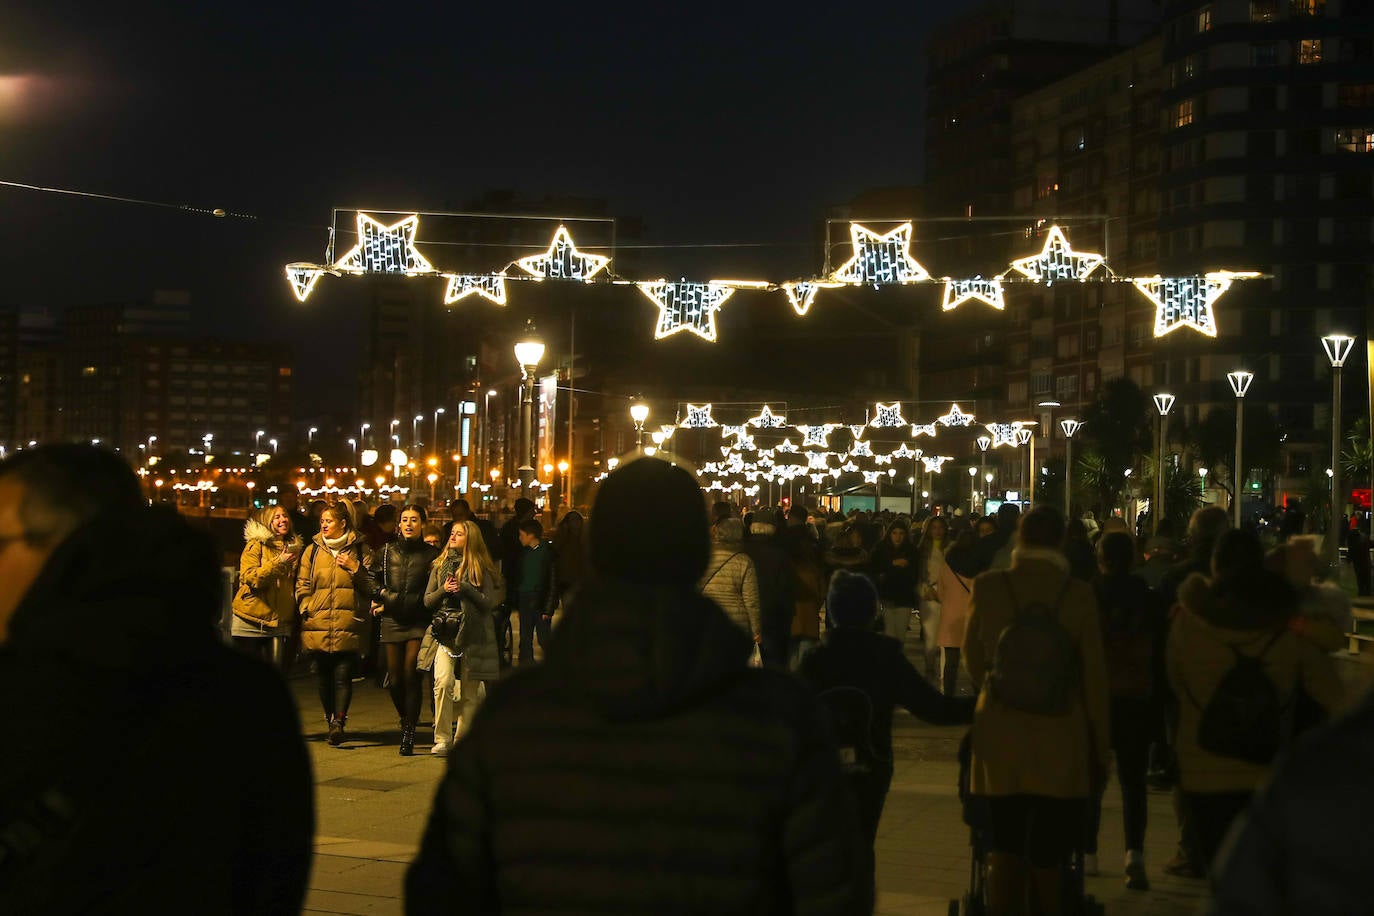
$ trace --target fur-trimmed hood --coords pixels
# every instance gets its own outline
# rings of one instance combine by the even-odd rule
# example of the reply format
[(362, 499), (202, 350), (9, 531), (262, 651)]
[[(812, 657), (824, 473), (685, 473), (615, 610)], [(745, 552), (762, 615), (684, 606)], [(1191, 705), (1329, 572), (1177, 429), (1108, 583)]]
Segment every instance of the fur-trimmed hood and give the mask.
[(1212, 581), (1197, 572), (1189, 576), (1179, 588), (1178, 598), (1185, 608), (1215, 626), (1234, 630), (1271, 629), (1298, 611), (1297, 594), (1290, 584), (1282, 577), (1264, 570), (1241, 577), (1222, 577)]
[(254, 518), (250, 517), (246, 521), (243, 532), (245, 543), (257, 543), (261, 544), (276, 543), (283, 546), (298, 545), (303, 543), (301, 538), (293, 532), (283, 545), (281, 539)]

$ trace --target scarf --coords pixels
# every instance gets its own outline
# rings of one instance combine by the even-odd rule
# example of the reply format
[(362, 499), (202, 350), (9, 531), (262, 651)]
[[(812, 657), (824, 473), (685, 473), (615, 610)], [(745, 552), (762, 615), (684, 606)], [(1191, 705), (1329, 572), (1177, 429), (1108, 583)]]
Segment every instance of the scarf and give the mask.
[(349, 533), (333, 539), (322, 537), (323, 544), (330, 553), (337, 557), (341, 550), (349, 544)]

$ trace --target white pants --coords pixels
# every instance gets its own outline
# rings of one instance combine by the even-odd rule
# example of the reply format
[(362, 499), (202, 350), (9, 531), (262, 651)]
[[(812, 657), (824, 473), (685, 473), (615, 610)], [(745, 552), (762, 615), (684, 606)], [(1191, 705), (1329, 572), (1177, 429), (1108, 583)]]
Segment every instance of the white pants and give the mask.
[(927, 662), (927, 674), (938, 671), (938, 664), (940, 653), (938, 642), (938, 637), (941, 615), (941, 605), (939, 601), (923, 600), (920, 603), (920, 618), (925, 654)]
[(470, 677), (462, 658), (456, 658), (441, 646), (435, 657), (433, 670), (435, 711), (434, 720), (434, 730), (435, 742), (449, 742), (454, 734), (456, 725), (457, 737), (461, 737), (485, 694), (485, 682)]
[(895, 639), (900, 643), (904, 643), (905, 637), (908, 630), (913, 609), (905, 605), (900, 606), (892, 602), (882, 602), (882, 609), (884, 634)]

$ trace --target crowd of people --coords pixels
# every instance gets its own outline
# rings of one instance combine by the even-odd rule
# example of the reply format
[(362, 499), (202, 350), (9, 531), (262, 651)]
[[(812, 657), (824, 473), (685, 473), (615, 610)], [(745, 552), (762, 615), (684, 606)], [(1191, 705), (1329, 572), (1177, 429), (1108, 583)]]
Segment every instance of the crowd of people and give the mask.
[[(907, 516), (707, 503), (689, 471), (650, 457), (625, 462), (601, 484), (589, 516), (566, 512), (548, 539), (534, 504), (521, 500), (500, 530), (456, 499), (443, 526), (418, 505), (365, 507), (341, 499), (300, 513), (268, 505), (245, 523), (229, 650), (215, 639), (217, 564), (207, 538), (167, 509), (146, 506), (131, 471), (115, 455), (87, 446), (42, 446), (0, 462), (0, 687), (8, 688), (12, 745), (0, 759), (0, 910), (18, 912), (171, 912), (192, 895), (230, 913), (299, 912), (308, 875), (312, 813), (309, 765), (291, 698), (279, 674), (298, 649), (315, 674), (326, 743), (343, 746), (352, 694), (369, 661), (382, 676), (397, 715), (399, 754), (413, 755), (423, 709), (433, 703), (432, 753), (450, 758), (405, 888), (409, 913), (443, 912), (457, 887), (477, 911), (740, 911), (871, 912), (876, 892), (873, 847), (894, 770), (891, 728), (896, 707), (937, 725), (970, 725), (965, 771), (971, 824), (985, 834), (988, 913), (1064, 912), (1066, 861), (1094, 874), (1103, 796), (1113, 769), (1122, 795), (1126, 887), (1149, 888), (1144, 856), (1148, 785), (1174, 791), (1178, 850), (1165, 872), (1213, 879), (1218, 912), (1354, 912), (1362, 905), (1369, 827), (1339, 790), (1367, 794), (1369, 704), (1329, 726), (1345, 698), (1331, 654), (1350, 627), (1349, 599), (1320, 578), (1314, 540), (1294, 534), (1269, 551), (1215, 507), (1195, 512), (1184, 540), (1134, 537), (1124, 522), (1005, 505), (992, 517)], [(103, 751), (98, 769), (47, 754), (46, 726), (81, 709), (81, 740)], [(195, 770), (162, 754), (172, 727), (183, 752), (240, 776), (221, 793), (192, 792)], [(1303, 844), (1329, 831), (1307, 802), (1330, 807), (1344, 843)]]

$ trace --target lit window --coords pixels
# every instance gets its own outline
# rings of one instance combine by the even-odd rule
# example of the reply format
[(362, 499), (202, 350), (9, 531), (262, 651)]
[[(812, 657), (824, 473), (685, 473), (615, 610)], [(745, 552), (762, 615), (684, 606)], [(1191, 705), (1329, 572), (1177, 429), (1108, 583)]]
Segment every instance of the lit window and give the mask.
[(1250, 17), (1252, 22), (1273, 22), (1278, 18), (1277, 0), (1253, 0), (1250, 4)]
[(1320, 16), (1324, 14), (1325, 0), (1291, 0), (1291, 11), (1296, 16)]
[(1346, 151), (1362, 153), (1369, 153), (1374, 152), (1374, 127), (1364, 127), (1362, 128), (1346, 128), (1338, 129), (1335, 134), (1335, 141), (1337, 148)]
[(86, 366), (82, 368), (82, 375), (85, 377), (91, 377), (97, 375), (97, 370), (95, 366)]
[(1303, 64), (1319, 64), (1322, 60), (1322, 39), (1302, 39), (1299, 44), (1298, 63)]
[(1197, 31), (1202, 32), (1209, 31), (1212, 26), (1212, 13), (1210, 5), (1202, 7), (1198, 12), (1197, 17)]
[(1194, 105), (1193, 100), (1185, 100), (1180, 102), (1175, 106), (1174, 110), (1173, 127), (1179, 128), (1193, 123)]

